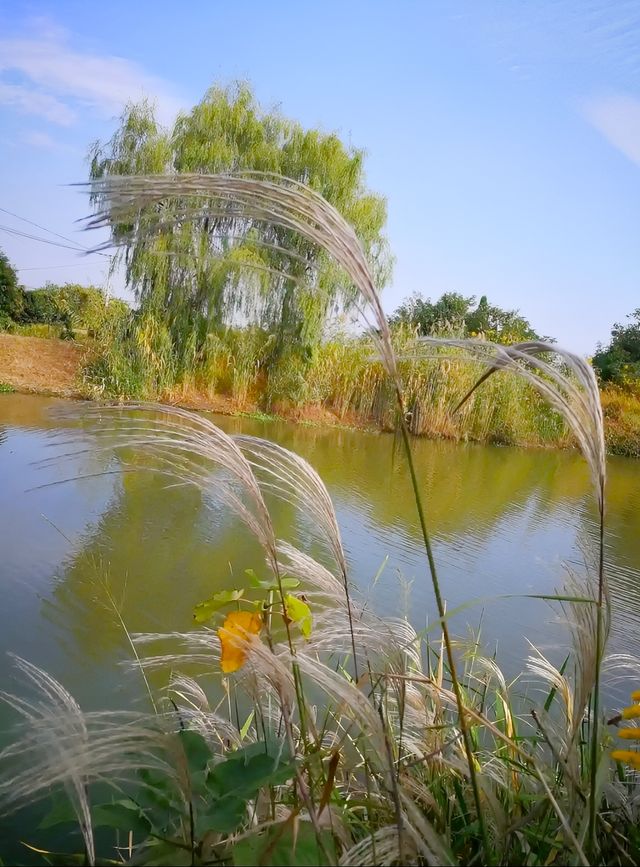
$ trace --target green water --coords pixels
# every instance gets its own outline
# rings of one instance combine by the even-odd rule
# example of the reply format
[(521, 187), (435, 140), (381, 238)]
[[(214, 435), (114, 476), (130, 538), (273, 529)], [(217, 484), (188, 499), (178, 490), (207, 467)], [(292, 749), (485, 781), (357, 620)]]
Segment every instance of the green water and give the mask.
[[(108, 608), (100, 583), (106, 580), (131, 632), (186, 630), (192, 627), (192, 606), (219, 588), (241, 583), (244, 569), (264, 563), (258, 545), (220, 503), (186, 487), (168, 487), (167, 479), (147, 473), (120, 474), (110, 450), (100, 453), (88, 427), (83, 427), (82, 455), (46, 466), (37, 462), (61, 451), (50, 439), (62, 426), (50, 413), (62, 401), (34, 396), (0, 394), (0, 685), (14, 689), (8, 650), (28, 658), (59, 678), (86, 708), (131, 706), (143, 700), (136, 676), (120, 664), (131, 656), (125, 637)], [(416, 440), (415, 459), (433, 533), (434, 549), (449, 609), (473, 597), (480, 601), (453, 619), (453, 630), (463, 636), (480, 625), (482, 641), (511, 675), (521, 671), (529, 640), (557, 657), (567, 636), (556, 612), (544, 601), (503, 596), (553, 593), (562, 583), (566, 568), (580, 569), (598, 534), (587, 470), (577, 453), (523, 450)], [(381, 614), (407, 614), (418, 629), (428, 623), (434, 609), (406, 467), (392, 436), (218, 417), (214, 420), (225, 430), (268, 437), (303, 455), (321, 474), (334, 501), (353, 580)], [(615, 599), (612, 649), (639, 652), (640, 524), (640, 462), (614, 457), (609, 466), (607, 565)], [(272, 507), (277, 533), (317, 555), (308, 520), (290, 505), (274, 502)], [(371, 582), (386, 558), (386, 566), (374, 587)], [(166, 683), (167, 673), (156, 675), (156, 686)], [(0, 709), (0, 729), (8, 718)]]

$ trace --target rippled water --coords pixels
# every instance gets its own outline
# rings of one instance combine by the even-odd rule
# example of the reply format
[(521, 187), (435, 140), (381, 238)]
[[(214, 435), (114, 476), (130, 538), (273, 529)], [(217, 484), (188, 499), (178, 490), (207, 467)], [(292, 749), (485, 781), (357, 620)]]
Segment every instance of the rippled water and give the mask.
[[(84, 453), (63, 464), (43, 466), (37, 463), (51, 454), (48, 437), (61, 425), (50, 413), (61, 401), (34, 396), (0, 395), (0, 683), (11, 683), (7, 650), (25, 656), (61, 679), (85, 707), (127, 706), (141, 693), (134, 678), (117, 664), (128, 655), (127, 643), (106, 604), (102, 582), (106, 581), (131, 631), (189, 630), (193, 605), (219, 588), (241, 582), (244, 569), (263, 562), (259, 547), (221, 506), (184, 487), (167, 487), (166, 479), (146, 473), (100, 474), (118, 468), (110, 455), (99, 453), (87, 430)], [(416, 440), (415, 459), (426, 502), (437, 561), (449, 609), (476, 599), (452, 620), (454, 631), (463, 636), (480, 627), (483, 646), (497, 653), (501, 665), (511, 675), (521, 672), (529, 641), (557, 656), (567, 638), (557, 614), (546, 601), (521, 598), (523, 594), (552, 594), (562, 585), (567, 567), (580, 571), (598, 535), (587, 470), (578, 454), (468, 445)], [(418, 629), (426, 625), (435, 612), (406, 468), (393, 436), (216, 417), (223, 430), (263, 435), (299, 452), (318, 470), (333, 497), (353, 578), (380, 613), (407, 614)], [(638, 621), (640, 610), (640, 461), (610, 459), (607, 560), (614, 598), (613, 649), (640, 652)], [(285, 503), (272, 504), (277, 532), (317, 554), (306, 518)], [(50, 487), (47, 483), (63, 477), (72, 481)]]

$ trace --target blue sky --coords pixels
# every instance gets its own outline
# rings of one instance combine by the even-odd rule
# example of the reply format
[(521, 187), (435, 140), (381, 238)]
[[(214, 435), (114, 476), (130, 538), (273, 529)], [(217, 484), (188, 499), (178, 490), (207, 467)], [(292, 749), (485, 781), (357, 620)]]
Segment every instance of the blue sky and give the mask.
[[(125, 101), (146, 95), (154, 98), (165, 122), (195, 103), (210, 84), (248, 78), (263, 105), (275, 106), (306, 125), (318, 125), (367, 150), (367, 176), (370, 187), (388, 197), (388, 233), (396, 261), (393, 284), (384, 290), (384, 307), (390, 311), (412, 291), (434, 296), (450, 289), (477, 296), (487, 294), (494, 303), (522, 310), (539, 332), (556, 336), (562, 345), (587, 354), (608, 337), (611, 325), (640, 305), (640, 7), (637, 2), (474, 2), (402, 2), (255, 2), (157, 2), (113, 0), (107, 5), (68, 1), (5, 2), (0, 10), (0, 209), (0, 225), (63, 242), (7, 214), (8, 210), (86, 245), (95, 239), (80, 235), (73, 221), (87, 213), (88, 201), (64, 184), (87, 178), (86, 150), (92, 140), (109, 137)], [(0, 230), (0, 243), (30, 288), (51, 280), (103, 283), (107, 260), (50, 246)]]

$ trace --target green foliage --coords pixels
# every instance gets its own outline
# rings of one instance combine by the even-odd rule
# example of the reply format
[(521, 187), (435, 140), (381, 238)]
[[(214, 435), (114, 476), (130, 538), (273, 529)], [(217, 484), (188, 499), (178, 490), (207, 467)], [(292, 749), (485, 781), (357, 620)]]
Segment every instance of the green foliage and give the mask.
[(74, 338), (78, 333), (95, 339), (111, 319), (121, 317), (128, 308), (122, 301), (115, 299), (108, 302), (100, 288), (69, 283), (62, 285), (47, 283), (43, 288), (26, 291), (18, 285), (15, 273), (4, 255), (0, 253), (0, 329), (28, 336)]
[(0, 382), (0, 394), (3, 393), (13, 393), (14, 391), (14, 387), (9, 384), (5, 382), (1, 381)]
[(196, 623), (204, 623), (211, 619), (216, 612), (229, 603), (238, 601), (244, 596), (244, 590), (224, 590), (215, 594), (209, 599), (197, 604), (194, 610), (194, 619)]
[(443, 293), (439, 300), (433, 302), (417, 294), (405, 300), (391, 317), (391, 323), (412, 328), (421, 336), (451, 333), (467, 337), (483, 336), (487, 340), (500, 343), (511, 343), (539, 338), (528, 321), (516, 311), (505, 310), (489, 303), (486, 296), (482, 296), (474, 309), (475, 297), (467, 297), (455, 292)]
[(629, 324), (615, 323), (612, 329), (610, 345), (605, 349), (600, 349), (593, 358), (593, 364), (603, 381), (613, 382), (621, 386), (636, 388), (640, 385), (640, 307), (628, 316)]
[[(61, 286), (49, 283), (43, 288), (26, 292), (24, 298), (24, 307), (21, 319), (22, 323), (56, 325), (61, 326), (63, 336), (73, 337), (76, 331), (82, 331), (91, 337), (95, 336), (103, 325), (107, 315), (108, 304), (102, 291), (95, 287), (68, 283)], [(116, 300), (115, 305), (123, 304)]]
[[(337, 420), (352, 420), (393, 430), (397, 424), (395, 397), (381, 364), (375, 360), (376, 350), (370, 337), (335, 336), (316, 347), (305, 362), (296, 351), (285, 350), (267, 372), (264, 361), (273, 345), (273, 336), (255, 326), (210, 333), (204, 351), (194, 357), (190, 370), (181, 369), (169, 329), (160, 318), (142, 312), (131, 314), (117, 331), (107, 329), (85, 371), (85, 379), (93, 395), (120, 398), (158, 398), (188, 384), (210, 396), (215, 393), (230, 396), (240, 410), (251, 404), (281, 413), (294, 413), (301, 407), (320, 407), (333, 413)], [(451, 410), (474, 383), (478, 367), (467, 361), (401, 361), (400, 366), (409, 408), (411, 431), (416, 434), (510, 444), (568, 444), (565, 424), (521, 378), (500, 374), (488, 381), (456, 415)], [(410, 326), (396, 323), (393, 339), (397, 354), (409, 351), (415, 333)]]
[(309, 822), (299, 823), (297, 827), (288, 822), (282, 822), (274, 825), (265, 831), (247, 836), (234, 845), (233, 852), (233, 867), (252, 867), (259, 864), (272, 864), (284, 867), (314, 867), (331, 863), (326, 859), (325, 851), (331, 852), (334, 848), (332, 836), (329, 831), (322, 832), (319, 839)]
[(167, 327), (155, 317), (131, 310), (113, 299), (108, 304), (108, 313), (97, 333), (92, 353), (86, 363), (83, 375), (88, 392), (96, 398), (109, 397), (120, 399), (159, 397), (176, 382), (176, 363), (172, 350), (171, 338)]
[[(130, 240), (123, 252), (128, 278), (146, 313), (161, 312), (167, 325), (179, 369), (188, 368), (191, 357), (199, 357), (205, 349), (209, 333), (234, 324), (239, 317), (256, 324), (268, 336), (269, 348), (261, 363), (269, 367), (285, 349), (297, 348), (302, 359), (318, 341), (327, 316), (337, 305), (348, 306), (353, 300), (353, 293), (328, 257), (286, 228), (267, 228), (221, 214), (212, 214), (197, 223), (176, 220), (182, 204), (178, 201), (163, 202), (166, 229), (158, 237)], [(363, 170), (364, 152), (344, 145), (336, 135), (304, 127), (260, 106), (246, 84), (223, 89), (214, 86), (191, 111), (178, 117), (172, 130), (161, 130), (148, 103), (129, 106), (113, 139), (92, 147), (91, 176), (96, 179), (110, 174), (217, 172), (248, 170), (275, 172), (305, 183), (333, 203), (354, 226), (376, 270), (378, 285), (383, 286), (390, 273), (390, 260), (383, 232), (386, 216), (385, 201), (366, 190)], [(129, 238), (130, 225), (119, 225), (113, 231), (121, 240)]]
[(5, 330), (11, 321), (20, 321), (24, 304), (24, 291), (18, 283), (17, 274), (6, 255), (0, 251), (0, 330)]
[[(229, 858), (233, 850), (228, 837), (247, 821), (250, 803), (263, 791), (285, 784), (295, 775), (295, 766), (280, 743), (253, 743), (222, 758), (214, 756), (210, 745), (197, 731), (182, 728), (174, 737), (176, 759), (182, 770), (175, 776), (169, 766), (166, 772), (140, 770), (138, 785), (129, 787), (128, 796), (91, 805), (92, 825), (117, 835), (133, 835), (136, 848), (135, 864), (207, 864), (214, 855)], [(62, 792), (53, 796), (52, 807), (37, 826), (41, 832), (77, 822), (76, 814), (66, 795)], [(301, 849), (305, 852), (309, 847), (309, 840)], [(289, 839), (284, 835), (283, 844)]]

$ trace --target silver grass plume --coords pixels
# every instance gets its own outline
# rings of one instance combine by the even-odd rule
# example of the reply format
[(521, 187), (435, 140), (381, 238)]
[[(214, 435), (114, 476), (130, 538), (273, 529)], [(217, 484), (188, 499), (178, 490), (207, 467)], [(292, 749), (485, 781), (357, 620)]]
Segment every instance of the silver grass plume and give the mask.
[(325, 538), (331, 552), (345, 580), (347, 575), (347, 566), (333, 503), (322, 479), (309, 463), (294, 452), (268, 440), (248, 435), (234, 435), (233, 439), (249, 462), (262, 490), (271, 492), (277, 497), (304, 509), (305, 513), (311, 517), (316, 531)]
[[(427, 337), (417, 339), (418, 348), (405, 354), (403, 358), (424, 358), (426, 354), (420, 345), (442, 349), (455, 350), (487, 367), (472, 389), (457, 404), (456, 411), (468, 400), (475, 390), (495, 372), (506, 371), (524, 378), (563, 418), (574, 435), (589, 466), (599, 509), (603, 511), (606, 476), (606, 453), (603, 416), (597, 380), (592, 366), (583, 358), (554, 344), (536, 340), (505, 346), (482, 340)], [(561, 366), (551, 363), (540, 356), (553, 354), (561, 360)], [(447, 354), (439, 358), (452, 356)]]
[(161, 755), (167, 733), (160, 728), (158, 717), (124, 712), (100, 712), (84, 713), (76, 701), (58, 681), (28, 661), (15, 656), (14, 663), (23, 683), (32, 689), (33, 697), (27, 698), (2, 691), (0, 697), (22, 717), (20, 738), (0, 751), (0, 810), (8, 812), (47, 795), (54, 786), (64, 786), (78, 819), (90, 865), (95, 863), (95, 850), (88, 792), (89, 783), (102, 780), (111, 784), (131, 778), (136, 768), (145, 767), (169, 770)]
[[(319, 195), (304, 185), (277, 175), (254, 172), (245, 172), (233, 175), (213, 175), (191, 174), (144, 176), (110, 176), (90, 183), (93, 200), (100, 203), (102, 210), (87, 222), (87, 228), (108, 227), (112, 229), (112, 238), (123, 245), (135, 237), (151, 236), (163, 230), (163, 201), (167, 199), (191, 200), (190, 205), (185, 202), (179, 220), (206, 220), (211, 216), (282, 227), (300, 235), (326, 252), (342, 267), (362, 297), (361, 315), (373, 328), (372, 337), (378, 347), (383, 364), (394, 385), (404, 445), (434, 593), (442, 626), (451, 679), (454, 687), (478, 820), (485, 851), (490, 851), (473, 757), (473, 746), (464, 715), (464, 702), (445, 616), (445, 610), (410, 445), (402, 389), (388, 324), (362, 247), (353, 229), (335, 209)], [(124, 222), (134, 226), (128, 237), (117, 230)], [(354, 665), (357, 675), (357, 663), (354, 645)], [(177, 222), (174, 216), (167, 225)]]
[[(123, 407), (111, 406), (73, 408), (64, 412), (65, 418), (94, 418), (103, 423), (92, 426), (92, 433), (106, 444), (97, 447), (104, 453), (127, 448), (139, 449), (153, 456), (157, 462), (153, 470), (217, 496), (227, 504), (241, 519), (258, 540), (266, 552), (268, 562), (274, 573), (277, 569), (276, 543), (270, 516), (251, 466), (234, 440), (204, 416), (178, 408), (150, 403), (138, 403)], [(62, 439), (56, 435), (53, 440), (54, 445), (75, 447), (76, 443), (84, 443), (84, 433)], [(49, 460), (57, 465), (65, 458), (71, 458), (83, 453), (83, 449), (73, 448), (65, 454), (57, 454)], [(124, 428), (116, 422), (126, 413), (127, 423)], [(240, 496), (239, 491), (246, 495), (244, 499)], [(127, 462), (123, 459), (124, 467), (128, 468)]]

